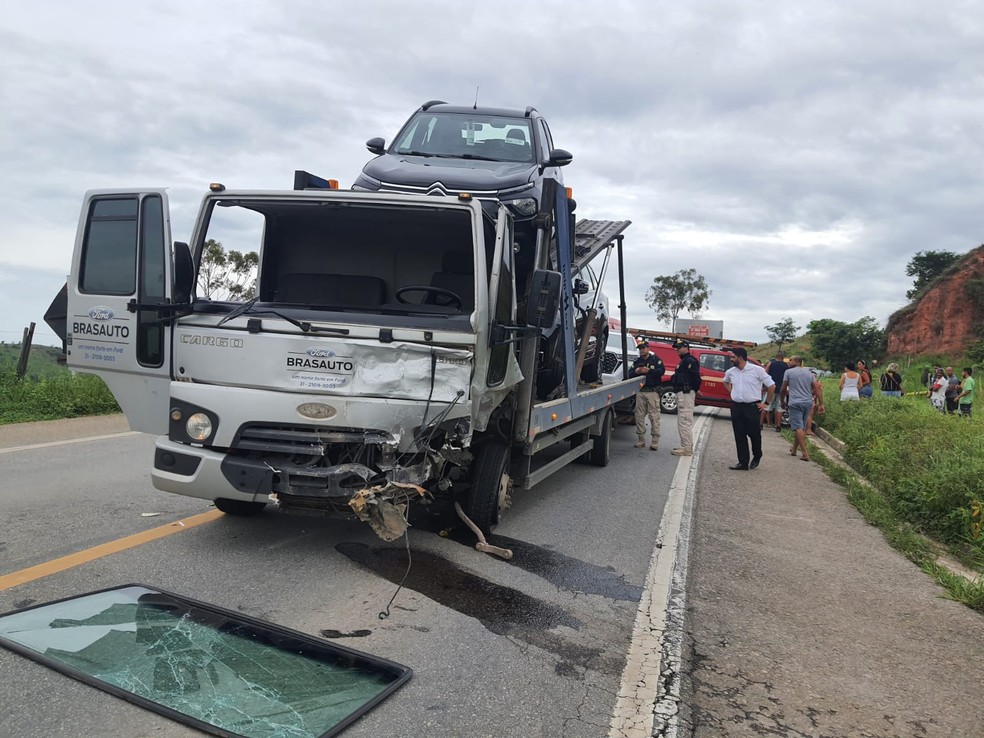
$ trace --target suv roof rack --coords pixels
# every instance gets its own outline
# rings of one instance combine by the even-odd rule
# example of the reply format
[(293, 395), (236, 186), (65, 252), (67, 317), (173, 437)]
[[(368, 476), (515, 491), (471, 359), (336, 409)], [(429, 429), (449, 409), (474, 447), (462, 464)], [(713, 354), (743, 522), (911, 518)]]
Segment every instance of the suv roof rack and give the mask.
[(435, 105), (442, 104), (447, 104), (446, 101), (440, 100), (431, 100), (426, 102), (419, 108), (423, 111), (427, 111), (431, 107)]
[(691, 346), (715, 348), (741, 346), (747, 348), (755, 347), (757, 343), (728, 339), (722, 339), (679, 333), (656, 331), (644, 329), (628, 328), (627, 332), (639, 338), (661, 341), (681, 339), (686, 340)]

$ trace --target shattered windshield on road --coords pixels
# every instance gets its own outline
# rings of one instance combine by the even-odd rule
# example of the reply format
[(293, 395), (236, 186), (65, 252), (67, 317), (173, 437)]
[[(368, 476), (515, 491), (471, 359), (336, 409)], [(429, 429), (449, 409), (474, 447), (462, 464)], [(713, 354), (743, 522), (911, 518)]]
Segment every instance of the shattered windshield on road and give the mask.
[(138, 585), (127, 585), (0, 616), (0, 644), (19, 653), (118, 696), (210, 732), (222, 731), (246, 738), (315, 738), (332, 736), (388, 696), (411, 677), (406, 667), (175, 595)]

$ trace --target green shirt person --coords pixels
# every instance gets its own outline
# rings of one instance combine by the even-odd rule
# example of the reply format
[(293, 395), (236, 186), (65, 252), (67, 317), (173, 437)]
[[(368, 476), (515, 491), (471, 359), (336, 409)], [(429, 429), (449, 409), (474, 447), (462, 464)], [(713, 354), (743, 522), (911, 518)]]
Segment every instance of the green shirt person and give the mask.
[(973, 367), (964, 367), (962, 371), (962, 381), (960, 386), (961, 392), (957, 397), (958, 403), (959, 414), (969, 417), (971, 416), (972, 408), (975, 392), (975, 381), (973, 378)]

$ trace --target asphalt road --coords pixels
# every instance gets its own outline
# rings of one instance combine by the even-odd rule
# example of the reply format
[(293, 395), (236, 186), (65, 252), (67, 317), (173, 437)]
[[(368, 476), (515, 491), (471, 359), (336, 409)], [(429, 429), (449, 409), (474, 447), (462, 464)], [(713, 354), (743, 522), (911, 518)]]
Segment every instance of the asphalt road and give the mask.
[[(632, 448), (635, 433), (627, 426), (617, 427), (610, 467), (571, 465), (529, 492), (515, 492), (513, 508), (496, 531), (498, 542), (513, 547), (516, 557), (508, 563), (477, 552), (468, 546), (417, 528), (409, 533), (414, 565), (386, 620), (379, 619), (405, 569), (405, 542), (383, 543), (363, 524), (269, 513), (248, 520), (229, 516), (0, 592), (0, 612), (125, 583), (149, 584), (341, 643), (413, 667), (415, 677), (401, 690), (345, 732), (345, 736), (555, 736), (596, 738), (607, 733), (633, 624), (676, 459), (668, 454), (676, 435), (672, 416), (663, 416), (664, 448), (657, 453)], [(155, 491), (148, 480), (153, 439), (133, 434), (32, 448), (9, 434), (0, 434), (1, 575), (209, 510), (208, 503)], [(44, 668), (5, 650), (0, 650), (0, 735), (22, 738), (65, 736), (192, 736), (200, 733)], [(112, 433), (113, 429), (76, 422), (70, 431), (54, 424), (50, 433), (23, 435), (31, 444)]]

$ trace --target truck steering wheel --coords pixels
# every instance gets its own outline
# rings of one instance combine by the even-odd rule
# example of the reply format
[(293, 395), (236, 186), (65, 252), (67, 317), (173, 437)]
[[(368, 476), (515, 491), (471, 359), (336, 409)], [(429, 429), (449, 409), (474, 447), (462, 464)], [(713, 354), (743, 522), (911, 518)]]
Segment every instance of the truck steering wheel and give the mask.
[(398, 289), (395, 294), (397, 301), (404, 304), (415, 304), (404, 298), (405, 293), (420, 291), (434, 295), (436, 305), (444, 307), (449, 306), (460, 310), (463, 304), (461, 297), (449, 290), (433, 286), (425, 285), (410, 285)]

